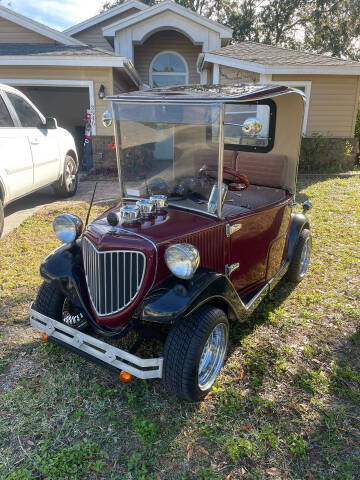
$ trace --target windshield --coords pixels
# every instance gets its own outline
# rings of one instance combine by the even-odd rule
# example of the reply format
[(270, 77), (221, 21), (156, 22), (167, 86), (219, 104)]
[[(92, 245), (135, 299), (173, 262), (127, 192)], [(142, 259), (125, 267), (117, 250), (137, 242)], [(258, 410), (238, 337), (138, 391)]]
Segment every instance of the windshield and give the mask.
[(212, 214), (216, 213), (209, 204), (209, 200), (218, 182), (219, 140), (219, 128), (221, 105), (187, 104), (125, 103), (114, 102), (113, 107), (118, 150), (122, 195), (126, 198), (148, 198), (153, 195), (167, 195), (169, 204), (174, 204), (190, 209), (203, 211)]

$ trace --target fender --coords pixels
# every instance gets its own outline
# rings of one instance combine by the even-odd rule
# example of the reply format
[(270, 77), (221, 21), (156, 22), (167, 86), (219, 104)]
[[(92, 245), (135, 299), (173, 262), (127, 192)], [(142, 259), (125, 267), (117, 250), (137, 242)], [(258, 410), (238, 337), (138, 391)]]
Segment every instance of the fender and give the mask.
[(83, 310), (89, 323), (97, 332), (109, 337), (126, 335), (132, 323), (130, 321), (128, 325), (117, 330), (99, 326), (93, 317), (87, 294), (85, 278), (85, 274), (82, 261), (81, 240), (80, 238), (73, 244), (66, 244), (61, 246), (44, 259), (40, 267), (40, 274), (43, 279), (48, 282), (57, 282), (59, 288), (63, 294), (70, 298), (72, 302)]
[(310, 224), (308, 219), (305, 214), (301, 213), (291, 213), (291, 223), (290, 228), (288, 245), (286, 261), (290, 262), (293, 256), (296, 244), (297, 244), (298, 238), (302, 230), (306, 228), (310, 229)]
[[(182, 280), (172, 276), (160, 284), (147, 296), (139, 307), (138, 312), (141, 320), (152, 323), (165, 324), (172, 324), (185, 316), (187, 316), (204, 304), (208, 303), (213, 305), (217, 305), (223, 308), (228, 309), (237, 320), (244, 321), (249, 313), (253, 310), (253, 300), (248, 304), (244, 304), (229, 279), (226, 275), (214, 272), (207, 269), (198, 269), (191, 280)], [(269, 287), (267, 283), (266, 293)]]

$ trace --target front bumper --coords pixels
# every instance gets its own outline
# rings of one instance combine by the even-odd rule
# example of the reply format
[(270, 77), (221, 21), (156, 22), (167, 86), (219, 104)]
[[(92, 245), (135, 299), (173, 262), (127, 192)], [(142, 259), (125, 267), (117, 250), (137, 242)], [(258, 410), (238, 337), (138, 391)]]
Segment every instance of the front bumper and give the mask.
[(106, 367), (119, 371), (124, 370), (132, 375), (142, 379), (158, 378), (162, 378), (162, 374), (163, 358), (154, 358), (144, 359), (134, 355), (124, 350), (117, 348), (89, 335), (79, 331), (51, 318), (44, 315), (34, 310), (30, 305), (30, 325), (46, 334), (48, 339), (89, 359)]

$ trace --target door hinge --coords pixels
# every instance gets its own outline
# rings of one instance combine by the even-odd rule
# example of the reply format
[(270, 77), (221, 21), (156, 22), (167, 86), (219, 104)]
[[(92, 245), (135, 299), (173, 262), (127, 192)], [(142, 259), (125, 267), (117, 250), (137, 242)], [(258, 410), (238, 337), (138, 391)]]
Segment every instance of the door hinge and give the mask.
[(238, 231), (242, 228), (242, 224), (240, 223), (236, 224), (232, 224), (234, 225), (227, 224), (226, 227), (226, 236), (229, 237), (234, 233)]
[(233, 263), (235, 264), (227, 265), (225, 267), (225, 273), (228, 277), (232, 273), (238, 268), (240, 264), (238, 263)]

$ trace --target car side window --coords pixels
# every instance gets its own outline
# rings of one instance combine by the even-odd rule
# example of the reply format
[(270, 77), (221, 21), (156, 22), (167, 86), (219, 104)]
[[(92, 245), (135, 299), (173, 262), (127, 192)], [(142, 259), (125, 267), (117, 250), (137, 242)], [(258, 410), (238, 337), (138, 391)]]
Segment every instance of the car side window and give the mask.
[(2, 97), (0, 95), (0, 128), (3, 127), (14, 127), (14, 124), (10, 114), (4, 101)]
[(11, 93), (7, 92), (7, 95), (11, 102), (16, 112), (22, 126), (27, 127), (39, 128), (44, 126), (41, 118), (38, 114), (30, 105), (27, 101), (18, 95)]

